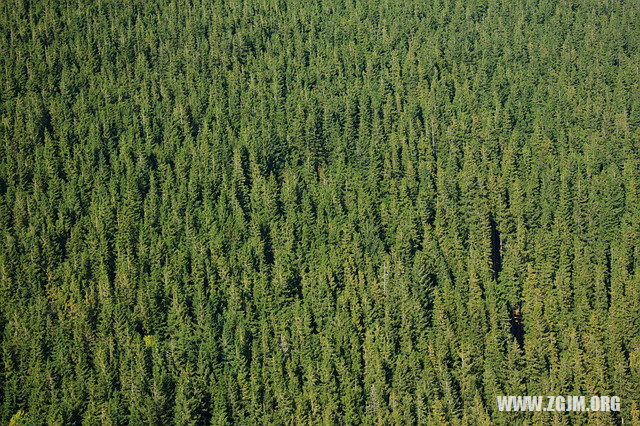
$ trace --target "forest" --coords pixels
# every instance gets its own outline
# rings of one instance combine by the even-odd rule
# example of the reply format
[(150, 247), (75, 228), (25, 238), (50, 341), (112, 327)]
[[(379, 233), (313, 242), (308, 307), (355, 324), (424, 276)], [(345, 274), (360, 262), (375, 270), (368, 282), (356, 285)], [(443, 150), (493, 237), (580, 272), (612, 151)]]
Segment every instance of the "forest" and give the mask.
[[(3, 0), (0, 7), (0, 424), (156, 425), (253, 424), (391, 425), (640, 424), (640, 0), (93, 0)], [(622, 404), (617, 412), (500, 412), (495, 402), (498, 395), (618, 395)]]

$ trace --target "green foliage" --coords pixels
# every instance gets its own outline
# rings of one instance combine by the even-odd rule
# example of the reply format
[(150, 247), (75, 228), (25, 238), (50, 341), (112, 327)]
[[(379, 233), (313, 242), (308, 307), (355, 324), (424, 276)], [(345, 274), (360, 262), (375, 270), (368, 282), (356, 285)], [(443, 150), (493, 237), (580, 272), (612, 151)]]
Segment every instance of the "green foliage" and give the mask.
[[(639, 420), (640, 382), (640, 7), (638, 0), (588, 2), (424, 1), (320, 0), (312, 2), (218, 0), (152, 1), (11, 0), (0, 3), (0, 423), (17, 424), (293, 424), (510, 424), (514, 419), (496, 411), (496, 394), (619, 395), (623, 412), (597, 417), (568, 414), (553, 421), (614, 423)], [(547, 423), (552, 415), (521, 413), (522, 422)]]

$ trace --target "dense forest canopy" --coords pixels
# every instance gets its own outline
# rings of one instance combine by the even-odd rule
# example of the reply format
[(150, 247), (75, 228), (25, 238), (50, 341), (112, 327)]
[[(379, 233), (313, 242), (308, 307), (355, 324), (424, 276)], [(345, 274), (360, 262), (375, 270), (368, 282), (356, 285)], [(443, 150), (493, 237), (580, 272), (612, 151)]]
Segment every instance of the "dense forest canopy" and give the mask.
[[(603, 424), (640, 420), (640, 0), (314, 0), (301, 2), (278, 0), (7, 0), (0, 2), (0, 423), (35, 424), (512, 424), (516, 423)], [(619, 395), (620, 413), (503, 413), (497, 411), (495, 395)]]

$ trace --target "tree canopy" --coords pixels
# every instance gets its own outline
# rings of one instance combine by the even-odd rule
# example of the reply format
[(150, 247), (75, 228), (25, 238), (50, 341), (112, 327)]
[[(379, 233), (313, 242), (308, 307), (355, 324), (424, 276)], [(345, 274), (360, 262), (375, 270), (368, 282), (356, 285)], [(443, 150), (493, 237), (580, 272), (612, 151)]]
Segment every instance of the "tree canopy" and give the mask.
[[(566, 424), (640, 422), (640, 2), (636, 0), (563, 1), (537, 0), (315, 0), (303, 2), (276, 0), (9, 0), (0, 2), (0, 423), (44, 424), (511, 424), (518, 422)], [(501, 413), (495, 404), (496, 395), (618, 395), (622, 402), (620, 413)]]

